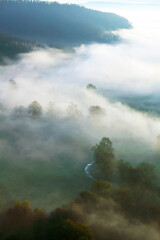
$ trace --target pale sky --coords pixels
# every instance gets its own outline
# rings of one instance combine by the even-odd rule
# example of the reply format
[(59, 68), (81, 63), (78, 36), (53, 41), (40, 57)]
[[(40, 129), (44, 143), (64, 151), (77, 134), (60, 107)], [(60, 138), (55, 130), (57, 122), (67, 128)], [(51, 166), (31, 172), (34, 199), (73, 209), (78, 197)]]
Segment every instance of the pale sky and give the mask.
[[(103, 3), (112, 2), (132, 3), (148, 3), (159, 4), (160, 2), (160, 0), (104, 0), (100, 1), (92, 0), (57, 0), (57, 2), (64, 3), (76, 3), (80, 4), (89, 3), (96, 3), (94, 2), (98, 3), (103, 2)], [(55, 0), (51, 0), (49, 1), (53, 1)]]

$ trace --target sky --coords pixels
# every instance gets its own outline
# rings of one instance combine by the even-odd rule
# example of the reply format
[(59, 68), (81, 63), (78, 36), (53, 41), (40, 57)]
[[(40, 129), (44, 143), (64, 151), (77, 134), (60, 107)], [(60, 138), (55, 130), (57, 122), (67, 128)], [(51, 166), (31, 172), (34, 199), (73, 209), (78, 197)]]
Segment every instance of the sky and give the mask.
[[(58, 2), (63, 3), (76, 3), (80, 4), (93, 3), (106, 3), (110, 2), (112, 3), (116, 2), (121, 3), (133, 3), (142, 4), (140, 3), (146, 4), (150, 3), (151, 4), (159, 4), (159, 0), (104, 0), (100, 1), (92, 0), (58, 0)], [(51, 1), (53, 0), (49, 0)]]

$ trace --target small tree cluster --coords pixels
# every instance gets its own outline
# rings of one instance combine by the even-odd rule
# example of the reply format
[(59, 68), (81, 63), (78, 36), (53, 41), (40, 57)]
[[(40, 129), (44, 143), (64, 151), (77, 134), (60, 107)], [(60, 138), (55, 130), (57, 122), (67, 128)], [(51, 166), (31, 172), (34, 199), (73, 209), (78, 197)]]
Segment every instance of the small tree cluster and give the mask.
[(97, 116), (101, 116), (105, 114), (105, 110), (99, 106), (90, 106), (89, 109), (90, 116), (94, 117)]
[(37, 101), (33, 101), (28, 107), (28, 112), (29, 116), (34, 117), (32, 118), (36, 117), (40, 117), (42, 114), (42, 107)]
[(98, 167), (104, 178), (110, 180), (113, 176), (115, 164), (115, 158), (112, 143), (109, 138), (104, 137), (97, 145), (92, 148), (94, 153), (94, 157), (96, 166)]
[(89, 83), (91, 84), (88, 84), (86, 88), (88, 89), (86, 90), (96, 90), (96, 88), (93, 84)]

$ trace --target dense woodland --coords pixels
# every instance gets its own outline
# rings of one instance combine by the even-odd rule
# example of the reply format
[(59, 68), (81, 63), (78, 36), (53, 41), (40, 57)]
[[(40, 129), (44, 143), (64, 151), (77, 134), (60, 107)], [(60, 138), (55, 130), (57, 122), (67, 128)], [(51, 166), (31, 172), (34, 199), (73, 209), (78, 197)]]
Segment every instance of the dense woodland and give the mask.
[(69, 4), (59, 4), (55, 2), (51, 3), (34, 1), (0, 1), (0, 60), (3, 56), (12, 57), (21, 52), (27, 52), (36, 47), (45, 46), (63, 47), (76, 46), (82, 44), (87, 44), (95, 42), (110, 43), (117, 41), (120, 38), (111, 31), (126, 28), (130, 28), (131, 24), (124, 18), (112, 13), (104, 13), (84, 8), (77, 5)]
[(42, 47), (43, 46), (33, 41), (26, 40), (21, 38), (15, 37), (9, 35), (3, 34), (0, 33), (0, 63), (5, 63), (5, 59), (8, 58), (16, 58), (18, 54), (22, 53), (26, 53), (30, 51), (34, 48)]
[[(146, 239), (150, 239), (150, 233), (144, 233), (144, 226), (151, 231), (151, 226), (159, 227), (160, 223), (160, 185), (153, 165), (145, 163), (141, 163), (136, 167), (122, 160), (117, 161), (114, 157), (114, 150), (111, 142), (109, 138), (104, 137), (101, 141), (92, 148), (94, 158), (96, 167), (103, 175), (104, 179), (111, 181), (94, 181), (90, 191), (83, 191), (78, 195), (76, 199), (71, 201), (67, 204), (48, 213), (44, 209), (32, 208), (28, 201), (17, 202), (11, 207), (7, 209), (1, 209), (0, 224), (1, 239), (28, 239), (83, 240), (116, 240), (139, 239), (146, 234)], [(132, 233), (137, 226), (138, 225), (140, 233), (136, 232)], [(121, 226), (117, 225), (121, 222)]]

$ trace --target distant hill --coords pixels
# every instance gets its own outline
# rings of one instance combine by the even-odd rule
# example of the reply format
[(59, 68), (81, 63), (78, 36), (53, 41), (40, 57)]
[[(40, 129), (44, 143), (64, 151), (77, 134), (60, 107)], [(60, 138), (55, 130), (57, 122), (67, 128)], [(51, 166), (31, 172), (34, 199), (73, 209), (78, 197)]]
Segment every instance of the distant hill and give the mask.
[[(5, 1), (1, 0), (0, 3), (0, 32), (7, 35), (14, 36), (31, 41), (39, 42), (39, 43), (51, 46), (74, 46), (76, 45), (97, 42), (108, 43), (117, 40), (117, 36), (110, 31), (126, 28), (127, 29), (131, 27), (131, 26), (127, 19), (124, 18), (112, 13), (105, 13), (93, 10), (88, 9), (77, 5), (71, 4), (59, 4), (55, 2), (51, 3), (43, 2), (19, 1)], [(20, 48), (22, 47), (22, 41), (19, 40)], [(0, 43), (4, 38), (0, 36)], [(23, 46), (25, 50), (26, 47)], [(12, 49), (13, 53), (15, 51)]]

